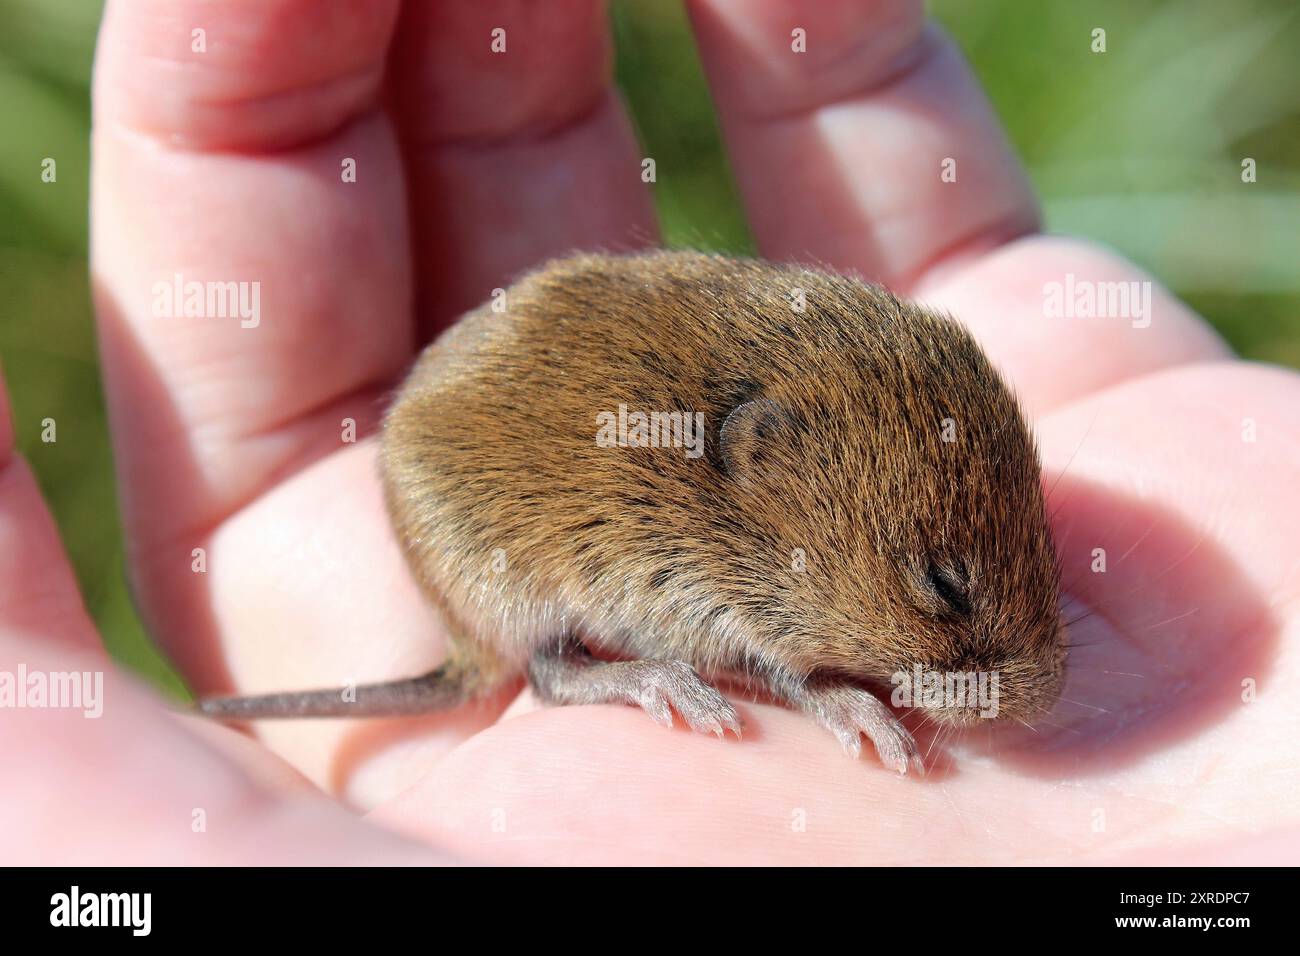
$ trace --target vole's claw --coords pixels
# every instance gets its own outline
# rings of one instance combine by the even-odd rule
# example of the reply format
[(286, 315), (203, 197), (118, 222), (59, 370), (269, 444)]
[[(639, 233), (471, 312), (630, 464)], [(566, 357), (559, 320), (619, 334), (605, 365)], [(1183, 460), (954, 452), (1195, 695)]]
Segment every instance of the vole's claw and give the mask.
[(912, 768), (919, 774), (924, 773), (921, 757), (913, 737), (888, 707), (871, 693), (854, 685), (831, 685), (805, 687), (799, 703), (820, 723), (834, 734), (849, 755), (855, 759), (860, 756), (861, 736), (872, 740), (883, 766), (904, 776)]
[(664, 696), (655, 689), (650, 689), (641, 695), (637, 702), (653, 721), (661, 726), (671, 728), (674, 724), (672, 709)]
[(724, 739), (728, 731), (734, 734), (738, 739), (742, 739), (742, 724), (734, 709), (728, 703), (729, 713), (721, 716), (717, 725), (711, 729), (719, 739)]
[(740, 719), (734, 708), (721, 693), (703, 680), (693, 668), (681, 661), (637, 661), (643, 696), (648, 693), (667, 701), (695, 732), (712, 733), (722, 739), (729, 730), (740, 737)]

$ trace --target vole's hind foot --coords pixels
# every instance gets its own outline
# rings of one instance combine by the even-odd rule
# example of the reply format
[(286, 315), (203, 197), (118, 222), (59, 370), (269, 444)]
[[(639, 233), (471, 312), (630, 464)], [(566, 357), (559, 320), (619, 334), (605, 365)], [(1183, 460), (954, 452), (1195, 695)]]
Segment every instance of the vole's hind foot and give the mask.
[(796, 702), (818, 722), (833, 733), (850, 755), (856, 759), (860, 755), (861, 738), (864, 734), (872, 741), (883, 764), (890, 769), (905, 775), (910, 768), (919, 774), (924, 774), (923, 762), (913, 737), (889, 708), (870, 692), (853, 685), (830, 685), (806, 687), (804, 693)]
[(598, 661), (578, 645), (537, 652), (530, 662), (529, 675), (533, 688), (544, 701), (555, 704), (586, 704), (620, 702), (641, 706), (655, 722), (665, 726), (673, 726), (672, 711), (676, 711), (694, 731), (712, 733), (721, 738), (728, 730), (741, 737), (741, 721), (735, 709), (720, 692), (710, 685), (686, 662), (675, 660)]

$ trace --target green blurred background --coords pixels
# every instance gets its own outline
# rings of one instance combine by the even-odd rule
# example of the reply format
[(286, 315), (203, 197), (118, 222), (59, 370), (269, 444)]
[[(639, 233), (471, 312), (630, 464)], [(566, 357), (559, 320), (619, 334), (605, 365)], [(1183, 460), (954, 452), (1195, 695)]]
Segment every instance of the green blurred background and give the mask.
[[(1127, 0), (939, 0), (931, 8), (969, 55), (1040, 189), (1050, 229), (1089, 236), (1110, 244), (1150, 270), (1206, 316), (1247, 357), (1300, 367), (1300, 21), (1296, 0), (1168, 0), (1162, 3)], [(94, 343), (87, 280), (88, 85), (100, 4), (94, 0), (0, 0), (0, 346), (22, 451), (34, 467), (64, 535), (87, 602), (113, 654), (160, 685), (181, 693), (181, 686), (144, 636), (127, 593), (108, 439)], [(660, 173), (656, 193), (667, 239), (673, 244), (752, 252), (684, 15), (675, 0), (614, 0), (613, 17), (619, 52), (617, 72), (649, 155), (655, 155)], [(1257, 159), (1258, 183), (1242, 186), (1239, 165), (1245, 156)], [(1107, 29), (1108, 53), (1093, 55), (1088, 44), (1094, 26)], [(42, 444), (40, 422), (50, 416), (58, 422), (58, 443)], [(57, 158), (58, 183), (40, 182), (41, 160)]]

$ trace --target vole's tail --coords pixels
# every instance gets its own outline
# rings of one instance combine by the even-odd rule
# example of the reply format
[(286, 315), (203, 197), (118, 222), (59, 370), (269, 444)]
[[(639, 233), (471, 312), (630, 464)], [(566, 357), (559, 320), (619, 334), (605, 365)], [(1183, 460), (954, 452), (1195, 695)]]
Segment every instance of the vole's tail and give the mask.
[(200, 713), (220, 719), (239, 720), (275, 718), (346, 717), (367, 717), (411, 715), (453, 708), (475, 696), (474, 684), (466, 670), (449, 662), (432, 671), (412, 678), (348, 687), (247, 696), (218, 697), (201, 700), (196, 707)]

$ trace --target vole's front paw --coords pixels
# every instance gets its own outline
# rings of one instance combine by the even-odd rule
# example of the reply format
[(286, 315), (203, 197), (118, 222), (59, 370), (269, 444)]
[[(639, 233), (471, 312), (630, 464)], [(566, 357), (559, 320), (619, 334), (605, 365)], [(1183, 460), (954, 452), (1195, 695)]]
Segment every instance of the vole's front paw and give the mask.
[(805, 709), (821, 724), (832, 732), (851, 756), (858, 758), (863, 734), (873, 742), (883, 765), (904, 775), (912, 768), (918, 773), (924, 773), (923, 763), (913, 737), (889, 708), (870, 692), (854, 686), (830, 686), (809, 690), (803, 704)]
[(706, 682), (690, 665), (680, 661), (632, 661), (639, 684), (630, 701), (640, 705), (657, 723), (672, 726), (672, 710), (676, 710), (694, 731), (713, 733), (721, 738), (727, 730), (741, 737), (741, 721), (735, 709), (720, 692)]

